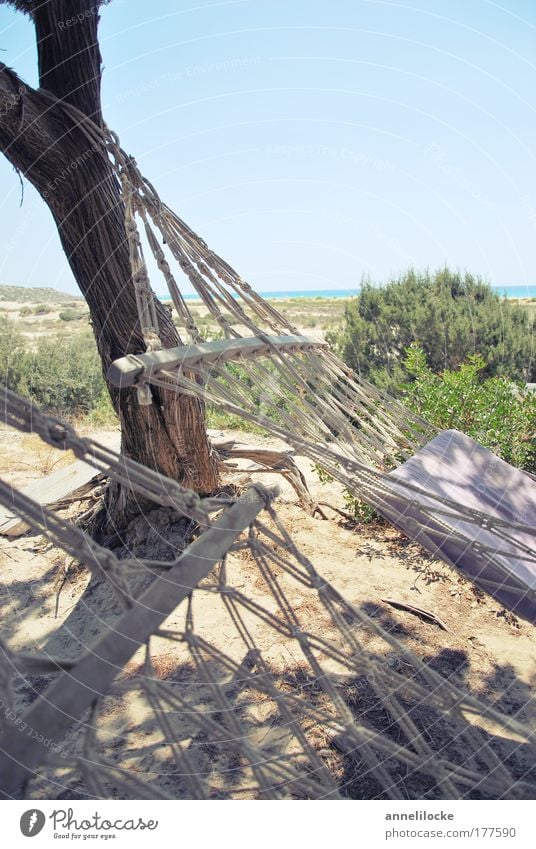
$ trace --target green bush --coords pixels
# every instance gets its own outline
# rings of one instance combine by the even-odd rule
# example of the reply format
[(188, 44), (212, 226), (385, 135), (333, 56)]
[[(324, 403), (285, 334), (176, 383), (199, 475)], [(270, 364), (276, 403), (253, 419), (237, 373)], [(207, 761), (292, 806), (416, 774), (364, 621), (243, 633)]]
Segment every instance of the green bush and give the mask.
[[(411, 381), (404, 388), (404, 401), (408, 407), (441, 430), (454, 429), (462, 431), (509, 463), (531, 473), (536, 473), (536, 393), (531, 392), (503, 377), (485, 378), (486, 364), (481, 355), (472, 355), (456, 369), (435, 374), (428, 364), (423, 348), (415, 344), (408, 348), (402, 364)], [(369, 523), (381, 519), (377, 511), (346, 488), (343, 495), (347, 510), (358, 523)], [(333, 479), (319, 466), (314, 466), (320, 480), (323, 484)]]
[(47, 314), (53, 311), (53, 307), (45, 304), (39, 304), (35, 306), (24, 306), (20, 309), (19, 314), (22, 318), (30, 315), (42, 315)]
[(503, 375), (522, 383), (536, 380), (536, 362), (534, 346), (533, 323), (529, 311), (500, 297), (481, 279), (468, 274), (461, 275), (446, 268), (433, 274), (410, 271), (380, 288), (364, 281), (359, 297), (347, 303), (343, 328), (328, 334), (328, 338), (348, 365), (361, 375), (382, 388), (398, 393), (409, 376), (403, 362), (404, 350), (415, 341), (419, 343), (433, 372), (456, 369), (469, 355), (479, 353), (485, 360), (484, 372), (487, 377)]
[(235, 430), (245, 431), (249, 433), (256, 433), (261, 435), (265, 435), (265, 431), (253, 422), (248, 421), (240, 416), (230, 413), (212, 404), (207, 404), (206, 410), (207, 416), (207, 426), (214, 429)]
[(455, 370), (446, 370), (440, 374), (435, 374), (429, 365), (423, 349), (416, 344), (408, 349), (404, 364), (413, 381), (405, 389), (405, 401), (411, 409), (441, 429), (455, 428), (465, 433), (511, 464), (528, 471), (536, 472), (536, 395), (502, 377), (485, 378), (486, 364), (481, 355), (472, 355)]
[(382, 516), (377, 512), (375, 508), (355, 495), (350, 490), (346, 489), (343, 494), (343, 498), (345, 503), (346, 509), (351, 516), (357, 523), (364, 524), (381, 523), (385, 522)]
[(26, 353), (24, 372), (20, 387), (20, 391), (31, 396), (40, 406), (59, 415), (77, 415), (88, 412), (94, 407), (101, 396), (104, 383), (101, 368), (101, 364), (93, 336), (89, 331), (70, 338), (59, 337), (55, 338), (44, 337), (38, 340), (35, 350)]
[(76, 416), (94, 412), (96, 425), (99, 419), (106, 423), (113, 419), (114, 414), (107, 399), (107, 393), (102, 375), (101, 364), (93, 335), (88, 330), (71, 337), (41, 337), (34, 348), (30, 348), (25, 338), (6, 317), (0, 316), (0, 382), (9, 389), (30, 397), (46, 410), (57, 415)]
[(15, 325), (5, 316), (0, 316), (0, 383), (7, 388), (17, 392), (22, 380), (25, 368), (26, 348), (25, 340), (23, 336), (17, 329)]
[(74, 309), (67, 309), (59, 313), (59, 318), (64, 321), (74, 321), (83, 319), (86, 315)]

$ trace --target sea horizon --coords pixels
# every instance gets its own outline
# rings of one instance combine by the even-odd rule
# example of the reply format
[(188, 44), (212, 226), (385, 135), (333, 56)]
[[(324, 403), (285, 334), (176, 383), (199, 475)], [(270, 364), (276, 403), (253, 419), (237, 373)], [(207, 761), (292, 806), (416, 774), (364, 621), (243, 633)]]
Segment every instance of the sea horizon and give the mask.
[[(270, 300), (347, 298), (359, 295), (360, 287), (348, 289), (291, 290), (273, 291), (261, 291), (257, 293), (265, 299)], [(491, 286), (492, 290), (508, 299), (531, 298), (536, 298), (536, 284), (534, 285), (507, 285)], [(200, 296), (196, 293), (182, 294), (186, 301), (200, 300)], [(170, 301), (169, 295), (157, 295), (161, 301)]]

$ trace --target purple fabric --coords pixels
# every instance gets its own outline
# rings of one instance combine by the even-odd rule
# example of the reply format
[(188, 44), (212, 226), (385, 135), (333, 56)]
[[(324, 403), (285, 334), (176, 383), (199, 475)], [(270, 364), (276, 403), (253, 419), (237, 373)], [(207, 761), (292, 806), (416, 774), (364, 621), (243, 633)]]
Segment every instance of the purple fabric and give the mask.
[[(536, 561), (522, 558), (527, 555), (524, 545), (534, 555), (536, 544), (536, 481), (528, 475), (511, 466), (465, 435), (455, 430), (449, 430), (441, 433), (400, 467), (391, 473), (393, 496), (387, 499), (387, 507), (381, 510), (388, 519), (434, 554), (452, 563), (484, 590), (517, 615), (536, 625)], [(441, 517), (449, 528), (463, 534), (463, 541), (450, 536), (445, 539), (437, 522), (419, 513), (418, 506), (438, 506), (427, 494), (448, 497), (464, 508), (473, 508), (490, 516), (528, 525), (534, 532), (505, 529), (512, 540), (501, 540), (490, 530), (458, 517)], [(475, 542), (490, 546), (506, 571), (502, 571), (483, 553), (470, 547)], [(408, 490), (396, 484), (396, 479), (409, 482), (423, 489), (425, 493), (415, 493), (413, 505), (407, 503)], [(398, 498), (396, 493), (404, 493), (404, 501)], [(515, 556), (503, 556), (507, 552)]]

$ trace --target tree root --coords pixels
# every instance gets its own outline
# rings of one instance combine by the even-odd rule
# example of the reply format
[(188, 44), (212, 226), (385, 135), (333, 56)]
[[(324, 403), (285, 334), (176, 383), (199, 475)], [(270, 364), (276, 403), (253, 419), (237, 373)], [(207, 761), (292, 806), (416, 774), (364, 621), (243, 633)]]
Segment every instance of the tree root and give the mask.
[(281, 474), (283, 478), (289, 482), (298, 496), (301, 506), (312, 516), (319, 514), (324, 520), (328, 517), (311, 495), (305, 477), (297, 465), (290, 452), (254, 447), (230, 440), (226, 442), (213, 445), (222, 460), (224, 468), (229, 469), (237, 468), (233, 464), (225, 461), (236, 459), (248, 459), (257, 464), (258, 468), (254, 468), (255, 474), (264, 472)]

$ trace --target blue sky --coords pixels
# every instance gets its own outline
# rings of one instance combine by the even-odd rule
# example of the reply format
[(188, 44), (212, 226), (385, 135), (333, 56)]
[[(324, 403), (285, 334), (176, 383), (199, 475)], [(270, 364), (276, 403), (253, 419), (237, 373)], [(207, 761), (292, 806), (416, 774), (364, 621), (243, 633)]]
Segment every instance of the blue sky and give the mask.
[[(415, 0), (411, 2), (358, 0), (237, 0), (226, 2), (115, 0), (101, 11), (100, 37), (104, 68), (103, 105), (105, 118), (166, 201), (259, 290), (351, 288), (365, 275), (380, 281), (410, 266), (435, 268), (445, 264), (479, 273), (495, 284), (533, 285), (536, 237), (536, 5), (530, 0)], [(64, 291), (77, 291), (47, 208), (28, 183), (21, 208), (19, 179), (5, 159), (0, 156), (0, 195), (4, 240), (0, 254), (0, 283), (53, 286)], [(0, 58), (31, 84), (37, 84), (34, 36), (30, 21), (4, 7), (0, 7)]]

